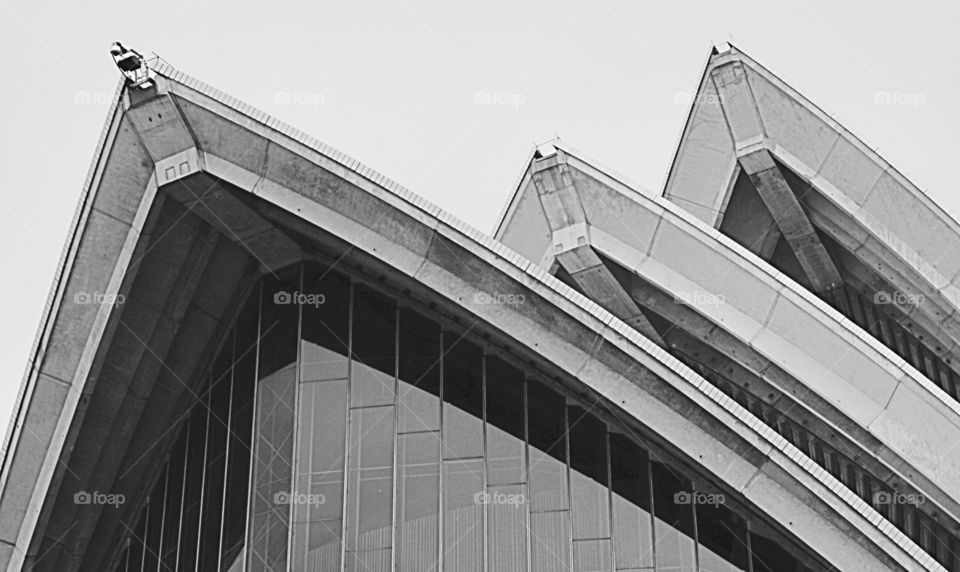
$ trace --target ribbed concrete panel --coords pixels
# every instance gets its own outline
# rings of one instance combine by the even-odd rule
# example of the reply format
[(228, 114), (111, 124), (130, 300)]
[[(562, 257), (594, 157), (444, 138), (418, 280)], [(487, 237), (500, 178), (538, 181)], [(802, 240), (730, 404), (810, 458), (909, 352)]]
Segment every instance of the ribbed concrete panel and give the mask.
[[(0, 500), (0, 510), (5, 514), (13, 514), (26, 511), (36, 486), (48, 448), (53, 438), (56, 421), (60, 416), (70, 388), (61, 382), (42, 374), (38, 377), (31, 396), (31, 407), (21, 424), (21, 437), (20, 446), (9, 452), (14, 456), (10, 464), (12, 468)], [(17, 542), (21, 524), (16, 518), (0, 519), (0, 541), (12, 544)]]
[[(861, 144), (856, 144), (847, 138), (839, 137), (827, 156), (817, 174), (817, 180), (821, 179), (837, 191), (837, 195), (846, 197), (856, 205), (861, 205), (877, 183), (884, 170), (884, 165), (879, 164), (864, 151)], [(855, 206), (849, 205), (848, 210), (855, 210)]]
[[(399, 268), (412, 275), (419, 266), (432, 238), (431, 229), (421, 227), (414, 231), (407, 229), (412, 220), (406, 215), (397, 212), (379, 200), (346, 183), (334, 191), (323, 185), (303, 188), (306, 194), (294, 191), (269, 179), (259, 185), (257, 194), (284, 208), (301, 216), (315, 217), (332, 226), (323, 228), (351, 228), (358, 241), (364, 237), (379, 238), (376, 250), (379, 255), (395, 255)], [(308, 177), (321, 176), (322, 169), (313, 165), (306, 173)], [(366, 226), (362, 221), (368, 221), (373, 228)]]
[(748, 81), (754, 94), (758, 111), (762, 119), (766, 134), (772, 144), (781, 146), (811, 169), (814, 173), (818, 171), (839, 137), (838, 133), (828, 124), (809, 110), (807, 106), (793, 98), (753, 70), (748, 66), (744, 66)]
[[(848, 532), (844, 528), (821, 522), (821, 515), (815, 507), (817, 499), (812, 494), (808, 503), (795, 506), (791, 512), (783, 516), (782, 524), (789, 529), (813, 529), (818, 541), (829, 543), (835, 539), (845, 536)], [(768, 471), (774, 473), (782, 472), (783, 468), (771, 466), (751, 480), (746, 490), (763, 500), (759, 500), (762, 510), (778, 511), (777, 503), (786, 502), (790, 493), (779, 480), (766, 473)], [(876, 572), (877, 563), (864, 561), (855, 555), (853, 550), (839, 552), (831, 562), (838, 570), (860, 572)], [(883, 569), (893, 569), (894, 563), (889, 561)], [(913, 570), (925, 570), (920, 565)], [(898, 548), (891, 546), (894, 551)]]
[[(927, 209), (918, 209), (917, 201), (901, 179), (889, 171), (882, 175), (872, 191), (863, 203), (862, 208), (896, 236), (902, 240), (907, 240), (910, 247), (946, 277), (953, 277), (960, 269), (960, 235), (955, 231), (956, 223), (951, 224)], [(910, 212), (910, 216), (903, 215)]]
[(523, 179), (517, 200), (512, 212), (512, 216), (523, 222), (505, 229), (504, 235), (499, 238), (507, 243), (515, 245), (518, 253), (532, 261), (540, 261), (544, 254), (551, 250), (551, 233), (549, 225), (541, 207), (535, 188), (528, 177)]
[(211, 153), (250, 172), (258, 174), (262, 173), (265, 165), (267, 140), (234, 123), (221, 121), (214, 114), (191, 102), (174, 96), (174, 100), (183, 112), (184, 116), (196, 138), (198, 144), (205, 154)]
[(125, 116), (121, 121), (116, 133), (113, 147), (105, 164), (105, 169), (101, 179), (101, 183), (94, 202), (94, 209), (109, 215), (121, 221), (132, 221), (140, 205), (140, 193), (131, 191), (146, 188), (148, 180), (154, 175), (153, 168), (145, 168), (145, 164), (152, 162), (142, 145), (129, 120)]
[(735, 162), (733, 143), (720, 104), (719, 96), (712, 82), (709, 77), (694, 98), (692, 109), (663, 194), (666, 198), (677, 203), (708, 224), (715, 225), (719, 218), (720, 195), (726, 190), (727, 180)]
[(616, 191), (578, 169), (571, 169), (571, 175), (582, 198), (581, 202), (589, 223), (594, 227), (600, 228), (612, 236), (616, 236), (631, 248), (643, 254), (649, 251), (660, 218), (655, 212), (647, 211), (626, 213), (619, 208)]
[(863, 426), (868, 427), (885, 406), (898, 382), (901, 372), (890, 365), (884, 367), (879, 356), (867, 357), (863, 353), (872, 354), (862, 343), (858, 345), (849, 337), (822, 326), (815, 317), (811, 316), (808, 308), (804, 308), (786, 296), (779, 296), (776, 301), (766, 327), (750, 344), (766, 355), (771, 356), (778, 365), (795, 377), (804, 381), (809, 388), (825, 397)]
[(674, 217), (664, 217), (657, 231), (649, 260), (642, 265), (639, 271), (648, 275), (650, 280), (666, 290), (691, 301), (693, 306), (708, 305), (713, 301), (711, 312), (726, 329), (737, 332), (748, 339), (763, 326), (773, 305), (777, 287), (745, 265), (740, 266), (734, 258), (723, 264), (717, 264), (718, 248), (707, 241), (692, 236), (690, 226)]
[[(92, 300), (98, 294), (107, 294), (110, 272), (104, 272), (105, 268), (113, 268), (122, 250), (130, 227), (113, 218), (94, 211), (90, 214), (84, 236), (75, 261), (75, 270), (70, 276), (64, 297), (71, 302), (83, 300), (86, 295)], [(94, 303), (66, 303), (60, 306), (53, 330), (47, 347), (46, 356), (41, 366), (41, 371), (66, 382), (72, 381), (87, 342), (86, 336), (77, 335), (78, 331), (89, 331), (100, 306)]]
[(871, 425), (871, 429), (894, 449), (914, 449), (922, 452), (920, 469), (942, 482), (952, 483), (949, 492), (956, 497), (960, 495), (960, 443), (954, 438), (960, 424), (955, 416), (929, 412), (930, 395), (909, 384), (899, 384), (895, 390), (889, 403), (882, 414)]
[(127, 116), (135, 128), (140, 134), (143, 142), (154, 161), (158, 161), (186, 150), (194, 146), (194, 142), (190, 134), (187, 130), (173, 101), (169, 96), (161, 96), (127, 110)]

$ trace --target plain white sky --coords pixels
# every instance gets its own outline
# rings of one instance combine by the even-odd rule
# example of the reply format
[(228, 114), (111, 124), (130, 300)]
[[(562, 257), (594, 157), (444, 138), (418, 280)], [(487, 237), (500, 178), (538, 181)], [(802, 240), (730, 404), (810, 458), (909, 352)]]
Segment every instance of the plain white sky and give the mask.
[[(886, 1), (863, 4), (807, 0), (736, 2), (628, 2), (620, 0), (459, 2), (410, 0), (311, 2), (302, 4), (168, 0), (164, 2), (54, 2), (0, 0), (0, 108), (3, 112), (0, 146), (0, 297), (0, 432), (6, 427), (69, 225), (119, 74), (107, 52), (112, 41), (119, 40), (145, 54), (155, 52), (176, 67), (315, 136), (388, 175), (483, 231), (489, 233), (533, 143), (560, 135), (565, 142), (652, 190), (660, 190), (710, 46), (728, 39), (836, 117), (901, 170), (956, 218), (960, 212), (955, 173), (960, 160), (960, 78), (958, 74), (960, 9), (953, 3)], [(893, 103), (877, 103), (884, 92)]]

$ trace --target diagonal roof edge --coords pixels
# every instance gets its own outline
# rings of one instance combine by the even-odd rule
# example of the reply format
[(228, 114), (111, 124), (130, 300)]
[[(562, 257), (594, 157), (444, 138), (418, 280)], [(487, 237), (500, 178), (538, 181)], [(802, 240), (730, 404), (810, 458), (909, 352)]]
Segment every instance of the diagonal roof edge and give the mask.
[[(665, 196), (685, 140), (698, 106), (703, 99), (700, 95), (704, 88), (705, 83), (709, 77), (709, 74), (714, 58), (720, 53), (716, 46), (712, 46), (702, 66), (701, 78), (697, 85), (695, 95), (691, 99), (690, 106), (682, 127), (677, 135), (673, 146), (674, 150), (670, 164), (664, 173), (659, 194)], [(734, 47), (728, 44), (730, 49)]]
[(538, 147), (534, 143), (526, 155), (521, 168), (511, 187), (513, 190), (506, 198), (502, 207), (493, 225), (491, 236), (497, 239), (501, 239), (501, 234), (504, 229), (504, 224), (519, 201), (520, 193), (519, 191), (523, 181), (528, 172), (531, 162), (536, 158)]
[(65, 285), (65, 278), (72, 263), (72, 259), (81, 228), (81, 221), (88, 205), (92, 187), (96, 175), (107, 158), (105, 153), (111, 131), (122, 110), (120, 105), (125, 83), (122, 77), (118, 82), (90, 162), (86, 175), (54, 274), (54, 279), (47, 296), (28, 356), (28, 359), (7, 425), (3, 440), (0, 444), (0, 493), (4, 490), (9, 451), (14, 439), (20, 417), (35, 369), (39, 367), (41, 353), (49, 331), (47, 327), (54, 315), (59, 293)]

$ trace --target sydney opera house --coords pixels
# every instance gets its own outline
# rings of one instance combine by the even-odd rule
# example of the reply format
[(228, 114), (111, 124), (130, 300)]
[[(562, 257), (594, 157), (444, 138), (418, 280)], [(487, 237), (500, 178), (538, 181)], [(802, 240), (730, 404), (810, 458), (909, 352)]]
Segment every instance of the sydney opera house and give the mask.
[(960, 570), (960, 226), (877, 153), (768, 70), (734, 47), (723, 45), (710, 54), (663, 189), (649, 193), (561, 142), (532, 151), (492, 235), (475, 230), (368, 166), (161, 62), (128, 64), (94, 157), (4, 442), (0, 480), (0, 569), (11, 571), (464, 571), (750, 572)]

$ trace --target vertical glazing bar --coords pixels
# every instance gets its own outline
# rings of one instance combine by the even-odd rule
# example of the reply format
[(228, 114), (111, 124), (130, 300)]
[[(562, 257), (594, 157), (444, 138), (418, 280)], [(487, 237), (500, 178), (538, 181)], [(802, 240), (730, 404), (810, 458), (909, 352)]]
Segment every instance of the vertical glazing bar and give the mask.
[(391, 535), (391, 563), (390, 570), (396, 570), (398, 549), (397, 540), (397, 528), (402, 525), (397, 509), (399, 500), (404, 493), (400, 488), (398, 474), (401, 461), (399, 449), (400, 407), (400, 388), (399, 384), (400, 366), (400, 333), (401, 307), (399, 303), (395, 305), (394, 364), (394, 428), (393, 435), (394, 441), (393, 448), (394, 458), (393, 456), (392, 499)]
[(254, 390), (252, 400), (252, 408), (253, 418), (250, 443), (251, 449), (248, 477), (247, 517), (245, 527), (245, 547), (241, 572), (247, 572), (249, 555), (252, 542), (251, 533), (252, 512), (254, 505), (253, 500), (255, 485), (253, 480), (255, 463), (257, 454), (257, 436), (259, 412), (258, 407), (258, 393), (256, 386), (259, 377), (260, 347), (260, 335), (262, 324), (263, 281), (261, 280), (256, 290), (257, 310), (257, 325), (255, 361), (253, 373)]
[[(694, 552), (694, 570), (700, 570), (699, 562), (700, 558), (700, 549), (698, 529), (697, 518), (697, 504), (694, 499), (690, 504), (690, 509), (692, 516), (692, 525)], [(696, 493), (698, 489), (696, 481), (691, 480), (691, 498), (696, 499)]]
[(143, 547), (140, 560), (140, 572), (146, 572), (145, 568), (147, 557), (147, 552), (149, 548), (147, 545), (147, 539), (149, 531), (149, 518), (152, 502), (148, 500), (144, 514), (142, 517), (144, 524), (142, 539), (138, 539), (141, 543)]
[(438, 558), (437, 571), (442, 572), (444, 569), (443, 564), (445, 551), (444, 542), (445, 511), (444, 498), (444, 462), (443, 458), (444, 442), (444, 401), (445, 371), (444, 362), (445, 358), (444, 349), (446, 332), (442, 328), (439, 337), (439, 375), (440, 379), (439, 388), (440, 408), (439, 415), (440, 457), (438, 463), (438, 479), (439, 483), (438, 490)]
[(346, 562), (347, 530), (348, 518), (347, 511), (350, 481), (349, 477), (350, 447), (350, 410), (354, 357), (353, 353), (354, 325), (354, 306), (353, 302), (355, 289), (352, 277), (349, 286), (349, 291), (347, 304), (348, 308), (348, 347), (346, 405), (344, 415), (346, 416), (344, 433), (343, 486), (341, 516), (341, 545), (340, 568), (341, 572), (346, 572)]
[(224, 469), (222, 499), (220, 521), (220, 533), (218, 541), (217, 556), (217, 571), (222, 569), (223, 544), (226, 531), (226, 517), (228, 498), (227, 492), (230, 472), (231, 448), (232, 434), (234, 385), (235, 381), (236, 347), (236, 331), (235, 328), (231, 335), (230, 383), (228, 403), (228, 409)]
[(524, 435), (524, 479), (525, 483), (524, 488), (526, 495), (524, 505), (526, 532), (526, 571), (531, 572), (532, 568), (532, 549), (531, 522), (531, 506), (532, 508), (530, 485), (530, 468), (529, 425), (530, 423), (528, 389), (529, 383), (528, 378), (524, 375), (523, 388)]
[(651, 455), (647, 454), (646, 459), (645, 468), (647, 475), (647, 493), (649, 501), (650, 511), (651, 538), (653, 539), (653, 544), (651, 548), (653, 559), (654, 569), (660, 571), (657, 552), (657, 523), (654, 491), (653, 488), (652, 462), (650, 461)]
[(163, 546), (164, 532), (166, 525), (166, 495), (169, 484), (169, 460), (165, 465), (165, 470), (163, 490), (163, 494), (161, 520), (159, 536), (159, 545), (157, 551), (158, 557), (157, 572), (160, 572), (163, 560)]
[(184, 507), (186, 492), (187, 473), (189, 468), (190, 440), (190, 434), (194, 419), (192, 413), (187, 421), (187, 427), (183, 430), (185, 431), (184, 450), (183, 469), (181, 481), (180, 507), (178, 519), (177, 545), (175, 559), (175, 572), (179, 571), (180, 555), (180, 549), (182, 545), (182, 535), (183, 527)]
[[(297, 324), (296, 351), (292, 413), (294, 418), (292, 423), (293, 439), (293, 452), (291, 456), (290, 499), (294, 498), (297, 493), (297, 477), (300, 430), (300, 423), (298, 423), (300, 394), (300, 385), (302, 370), (301, 350), (303, 310), (303, 305), (298, 300), (294, 300), (297, 306)], [(291, 503), (288, 513), (286, 571), (291, 572), (294, 558), (293, 541), (295, 528), (294, 516), (297, 511), (295, 503)], [(304, 292), (304, 266), (302, 261), (299, 265), (298, 280), (298, 292)]]
[(571, 472), (570, 426), (569, 407), (566, 399), (564, 399), (563, 413), (564, 419), (564, 433), (566, 465), (566, 487), (567, 527), (568, 531), (566, 540), (568, 547), (568, 562), (571, 569), (576, 565), (575, 556), (573, 546), (573, 500), (571, 488), (572, 477)]
[[(481, 404), (483, 448), (483, 459), (481, 463), (481, 485), (483, 494), (488, 496), (488, 448), (487, 443), (488, 439), (487, 414), (487, 363), (488, 355), (484, 347), (481, 357)], [(481, 505), (482, 545), (482, 570), (486, 572), (488, 568), (489, 535), (488, 531), (490, 503), (486, 502)]]
[(754, 572), (753, 562), (752, 543), (752, 534), (751, 530), (752, 526), (752, 521), (749, 519), (745, 519), (746, 540), (747, 546), (747, 558), (748, 572)]
[(200, 550), (202, 535), (204, 516), (206, 485), (206, 473), (209, 444), (210, 421), (212, 410), (212, 392), (213, 376), (211, 374), (207, 390), (207, 413), (204, 434), (204, 450), (202, 464), (200, 493), (198, 509), (197, 534), (194, 571), (198, 572), (201, 570), (200, 565)]
[(611, 570), (617, 570), (616, 547), (616, 538), (614, 522), (613, 483), (612, 458), (613, 453), (611, 444), (610, 433), (610, 428), (608, 425), (605, 429), (604, 443), (606, 459), (608, 514), (608, 521), (610, 540), (610, 554)]

